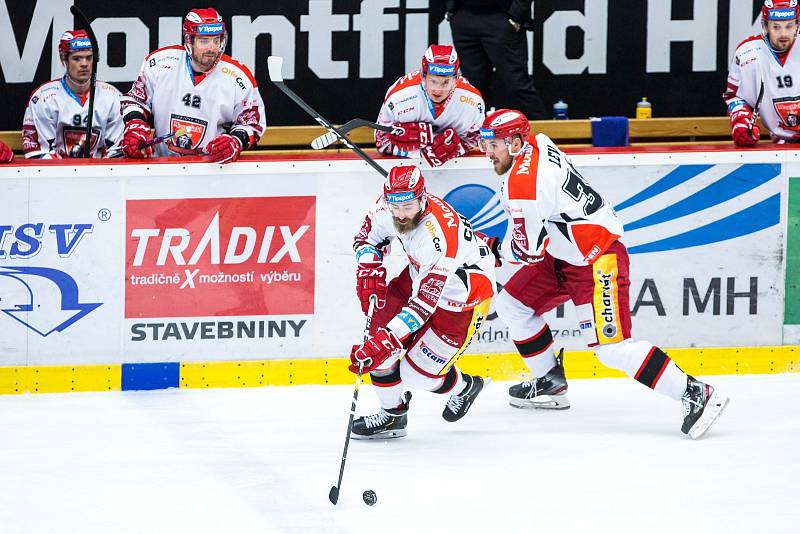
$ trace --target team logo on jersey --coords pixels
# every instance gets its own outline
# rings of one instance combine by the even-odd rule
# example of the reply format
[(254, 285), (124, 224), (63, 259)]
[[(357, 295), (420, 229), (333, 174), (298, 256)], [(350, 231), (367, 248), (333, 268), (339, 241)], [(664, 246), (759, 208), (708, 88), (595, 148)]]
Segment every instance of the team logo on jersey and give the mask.
[(436, 276), (438, 277), (430, 277), (426, 279), (420, 287), (419, 292), (420, 298), (427, 303), (434, 305), (439, 299), (445, 285), (445, 278)]
[(167, 148), (173, 152), (184, 155), (193, 155), (198, 153), (198, 148), (202, 142), (207, 129), (208, 122), (192, 117), (172, 114), (170, 121), (170, 131), (175, 132), (183, 128), (186, 133), (169, 140), (166, 143)]
[(796, 131), (800, 130), (800, 97), (790, 97), (778, 98), (773, 100), (774, 106), (777, 113), (781, 120), (783, 126), (788, 129)]
[[(64, 151), (67, 156), (73, 158), (77, 158), (82, 157), (86, 134), (85, 128), (79, 128), (65, 127), (63, 131), (63, 141)], [(93, 128), (91, 137), (90, 152), (93, 152), (97, 145), (99, 139), (100, 133), (99, 129)]]

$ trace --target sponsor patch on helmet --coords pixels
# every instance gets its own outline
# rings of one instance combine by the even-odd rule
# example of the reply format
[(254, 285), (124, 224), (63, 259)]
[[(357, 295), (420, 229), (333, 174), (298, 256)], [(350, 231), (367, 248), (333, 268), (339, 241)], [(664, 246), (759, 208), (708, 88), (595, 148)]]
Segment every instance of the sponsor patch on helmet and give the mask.
[(413, 191), (407, 191), (409, 192), (395, 193), (386, 193), (386, 201), (393, 203), (402, 203), (416, 199)]
[(481, 128), (480, 131), (480, 137), (484, 139), (494, 139), (496, 136), (494, 130), (487, 128)]
[(776, 9), (772, 9), (768, 10), (768, 20), (790, 20), (796, 18), (795, 9), (791, 8), (780, 8)]
[(78, 50), (91, 49), (91, 40), (84, 38), (79, 39), (74, 39), (70, 41), (70, 50)]
[(203, 24), (199, 25), (197, 31), (199, 35), (213, 35), (222, 34), (224, 30), (221, 22), (216, 24)]
[(428, 73), (436, 75), (447, 76), (455, 75), (455, 65), (450, 65), (434, 64), (432, 63), (428, 65)]

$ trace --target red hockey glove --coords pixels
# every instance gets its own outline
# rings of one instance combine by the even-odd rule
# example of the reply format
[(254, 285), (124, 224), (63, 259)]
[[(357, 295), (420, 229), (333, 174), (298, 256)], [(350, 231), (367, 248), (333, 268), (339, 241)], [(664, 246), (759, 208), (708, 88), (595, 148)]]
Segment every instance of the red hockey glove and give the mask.
[(361, 345), (354, 345), (351, 352), (350, 358), (352, 362), (348, 369), (354, 373), (358, 373), (360, 363), (362, 366), (362, 373), (370, 372), (377, 368), (391, 356), (394, 352), (403, 348), (402, 344), (395, 334), (384, 328), (379, 328), (377, 332)]
[(452, 159), (465, 153), (463, 146), (461, 145), (460, 138), (452, 128), (448, 128), (437, 135), (431, 145), (422, 148), (422, 155), (427, 162), (433, 167), (437, 167)]
[(398, 133), (388, 133), (387, 136), (392, 143), (400, 150), (406, 152), (416, 150), (433, 142), (433, 128), (431, 124), (424, 122), (411, 122), (407, 123), (395, 123), (392, 125)]
[(149, 147), (140, 150), (141, 145), (153, 138), (150, 127), (144, 120), (138, 119), (132, 119), (125, 124), (123, 136), (120, 146), (126, 158), (143, 158), (153, 154), (153, 148)]
[(502, 263), (501, 253), (500, 252), (501, 241), (498, 237), (490, 236), (478, 231), (474, 231), (474, 235), (483, 240), (495, 258), (495, 267), (500, 267)]
[(205, 149), (208, 154), (208, 158), (213, 162), (218, 162), (223, 164), (236, 161), (239, 157), (242, 150), (241, 142), (235, 136), (228, 134), (221, 134), (208, 143)]
[(362, 311), (367, 314), (369, 308), (370, 298), (373, 294), (377, 297), (376, 308), (380, 309), (384, 307), (386, 303), (387, 284), (386, 283), (386, 269), (377, 262), (371, 262), (367, 263), (359, 263), (356, 274), (357, 278), (356, 288), (358, 297), (361, 302)]
[(9, 163), (13, 161), (14, 155), (11, 149), (6, 145), (2, 142), (0, 142), (0, 163)]
[(755, 118), (753, 110), (748, 105), (744, 105), (730, 114), (730, 121), (733, 140), (736, 146), (743, 147), (748, 147), (756, 145), (760, 138), (760, 129), (755, 123)]

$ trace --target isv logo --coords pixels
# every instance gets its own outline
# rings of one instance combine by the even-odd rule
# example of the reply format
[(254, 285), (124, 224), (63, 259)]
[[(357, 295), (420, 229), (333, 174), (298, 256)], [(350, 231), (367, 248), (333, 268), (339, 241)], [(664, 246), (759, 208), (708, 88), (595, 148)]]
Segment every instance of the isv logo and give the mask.
[[(101, 305), (97, 303), (80, 302), (78, 284), (68, 273), (51, 267), (29, 266), (0, 266), (0, 311), (44, 337), (54, 332), (61, 332)], [(47, 243), (53, 242), (60, 258), (70, 257), (82, 239), (93, 231), (93, 224), (60, 224), (30, 223), (16, 227), (0, 224), (0, 259), (29, 259), (35, 257)], [(4, 289), (13, 288), (14, 284), (20, 284), (9, 294), (2, 294)]]

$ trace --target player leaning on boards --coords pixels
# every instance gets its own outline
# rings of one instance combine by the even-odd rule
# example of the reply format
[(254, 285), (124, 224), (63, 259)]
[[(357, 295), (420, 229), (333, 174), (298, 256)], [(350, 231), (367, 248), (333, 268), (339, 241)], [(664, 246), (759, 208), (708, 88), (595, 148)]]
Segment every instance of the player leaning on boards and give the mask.
[[(126, 125), (122, 146), (126, 157), (141, 158), (154, 153), (159, 156), (207, 154), (211, 161), (223, 163), (234, 162), (242, 151), (254, 147), (265, 130), (264, 105), (253, 76), (248, 68), (223, 53), (227, 42), (226, 27), (219, 13), (214, 8), (192, 9), (183, 22), (183, 44), (158, 49), (145, 58), (140, 72), (131, 89), (122, 99), (122, 114)], [(153, 121), (156, 137), (180, 131), (185, 132), (160, 144), (141, 150), (142, 145), (152, 139), (149, 120)]]
[(573, 302), (583, 335), (592, 338), (590, 345), (605, 365), (625, 372), (646, 386), (683, 403), (684, 421), (681, 430), (694, 438), (700, 437), (718, 417), (729, 399), (717, 394), (712, 387), (686, 375), (662, 350), (648, 341), (632, 339), (629, 300), (629, 259), (627, 250), (620, 240), (624, 227), (609, 203), (583, 179), (567, 157), (548, 137), (541, 133), (531, 136), (528, 119), (518, 111), (504, 109), (488, 114), (481, 130), (481, 150), (487, 154), (501, 180), (502, 197), (514, 228), (502, 246), (492, 248), (525, 265), (510, 278), (496, 299), (496, 312), (507, 325), (512, 338), (534, 379), (510, 387), (511, 406), (522, 408), (568, 408), (567, 386), (560, 354), (555, 356), (551, 331), (542, 314), (569, 300)]
[(448, 45), (431, 45), (423, 55), (421, 70), (401, 77), (388, 90), (377, 120), (378, 124), (394, 126), (401, 130), (398, 134), (375, 130), (376, 148), (382, 153), (412, 158), (423, 157), (432, 167), (437, 167), (454, 158), (464, 154), (477, 146), (479, 129), (485, 114), (484, 102), (480, 92), (459, 75), (459, 60), (454, 48)]
[[(462, 373), (456, 366), (456, 361), (464, 351), (486, 315), (495, 290), (494, 258), (484, 242), (474, 235), (468, 222), (443, 200), (426, 192), (423, 176), (416, 166), (398, 166), (391, 169), (385, 183), (382, 197), (367, 215), (354, 243), (357, 261), (357, 293), (366, 314), (372, 294), (378, 296), (368, 341), (352, 347), (350, 371), (357, 372), (360, 362), (370, 375), (381, 406), (380, 413), (356, 419), (352, 430), (354, 439), (381, 439), (405, 436), (410, 393), (403, 388), (419, 389), (440, 394), (450, 394), (442, 415), (445, 420), (452, 422), (463, 417), (486, 383), (482, 377)], [(408, 258), (409, 265), (387, 285), (383, 257), (393, 240), (398, 240)]]
[(773, 142), (780, 143), (792, 143), (800, 141), (800, 99), (797, 95), (800, 87), (800, 51), (793, 48), (797, 36), (800, 13), (797, 0), (765, 0), (761, 13), (762, 35), (751, 36), (743, 41), (737, 48), (730, 66), (726, 89), (723, 96), (730, 118), (733, 140), (737, 146), (754, 146), (762, 136), (755, 119), (760, 115), (762, 124), (768, 129)]
[[(47, 82), (33, 92), (24, 115), (22, 131), (23, 149), (26, 158), (53, 159), (83, 157), (83, 148), (85, 143), (92, 69), (93, 50), (87, 33), (83, 30), (69, 30), (61, 36), (58, 47), (60, 60), (66, 71), (62, 78)], [(119, 110), (121, 94), (114, 86), (97, 80), (96, 85), (90, 151), (92, 157), (101, 158), (106, 156), (110, 148), (118, 143), (122, 135), (123, 125)]]

